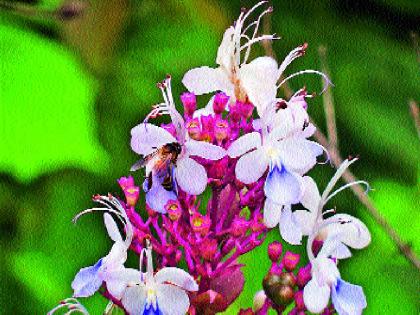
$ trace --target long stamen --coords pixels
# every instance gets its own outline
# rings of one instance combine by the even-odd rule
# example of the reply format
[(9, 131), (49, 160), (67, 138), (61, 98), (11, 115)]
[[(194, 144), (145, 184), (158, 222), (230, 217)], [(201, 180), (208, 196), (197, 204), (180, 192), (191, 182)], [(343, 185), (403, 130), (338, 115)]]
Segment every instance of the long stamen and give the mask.
[(281, 38), (279, 37), (277, 37), (276, 34), (271, 34), (273, 35), (263, 35), (253, 39), (249, 41), (245, 44), (240, 47), (240, 51), (248, 47), (251, 47), (252, 45), (261, 41), (268, 40), (277, 40)]
[(342, 186), (329, 195), (324, 202), (324, 205), (331, 199), (340, 192), (355, 185), (364, 185), (366, 186), (366, 190), (365, 193), (367, 194), (370, 190), (370, 186), (368, 182), (361, 180), (357, 181), (355, 181)]
[[(263, 0), (265, 1), (261, 1), (255, 5), (250, 9), (246, 12), (246, 13), (242, 18), (242, 23), (259, 7), (264, 4), (268, 2), (269, 1)], [(242, 13), (241, 14), (242, 16)]]
[(284, 80), (277, 85), (277, 89), (290, 79), (303, 74), (317, 74), (321, 76), (322, 76), (326, 83), (323, 89), (320, 94), (324, 93), (328, 87), (329, 85), (334, 86), (334, 85), (330, 80), (327, 75), (319, 71), (315, 70), (304, 70), (293, 74), (284, 79)]
[(289, 65), (296, 59), (304, 55), (306, 50), (308, 46), (306, 42), (302, 45), (297, 47), (290, 52), (285, 58), (281, 64), (279, 68), (279, 76), (281, 76), (281, 75), (287, 67)]

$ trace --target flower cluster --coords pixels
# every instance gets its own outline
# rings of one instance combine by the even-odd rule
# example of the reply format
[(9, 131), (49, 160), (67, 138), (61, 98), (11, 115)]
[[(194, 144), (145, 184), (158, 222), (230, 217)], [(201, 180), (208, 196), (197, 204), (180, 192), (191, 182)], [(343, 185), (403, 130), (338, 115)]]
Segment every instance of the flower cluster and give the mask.
[[(258, 35), (261, 18), (272, 11), (271, 6), (263, 11), (256, 20), (248, 23), (252, 13), (263, 5), (264, 1), (241, 13), (235, 24), (226, 30), (216, 58), (217, 68), (201, 67), (188, 71), (182, 81), (188, 91), (179, 96), (184, 109), (182, 114), (176, 107), (169, 75), (156, 86), (162, 91), (163, 102), (155, 105), (144, 121), (131, 130), (131, 148), (142, 157), (131, 167), (131, 171), (144, 170), (145, 174), (140, 185), (131, 175), (118, 180), (125, 198), (97, 195), (93, 199), (104, 207), (87, 209), (76, 216), (75, 221), (88, 212), (103, 211), (105, 225), (109, 236), (114, 243), (109, 253), (94, 264), (79, 271), (72, 284), (74, 298), (91, 296), (98, 291), (110, 301), (110, 307), (120, 307), (127, 314), (213, 314), (226, 310), (244, 289), (244, 278), (238, 258), (263, 243), (268, 230), (278, 225), (282, 239), (293, 245), (300, 245), (304, 236), (308, 236), (307, 247), (310, 264), (293, 275), (300, 257), (287, 252), (279, 264), (281, 243), (271, 244), (269, 255), (274, 264), (264, 282), (265, 297), (257, 312), (263, 315), (270, 306), (279, 311), (296, 299), (296, 309), (319, 313), (327, 308), (330, 295), (338, 314), (359, 314), (366, 304), (362, 290), (342, 280), (337, 267), (338, 260), (351, 256), (348, 247), (361, 248), (369, 243), (370, 235), (363, 223), (348, 215), (341, 214), (325, 217), (331, 210), (322, 210), (327, 202), (340, 191), (359, 182), (350, 184), (330, 193), (343, 172), (354, 160), (344, 162), (321, 196), (313, 179), (305, 174), (317, 164), (317, 158), (328, 151), (310, 139), (316, 128), (309, 122), (307, 98), (313, 97), (302, 88), (288, 100), (276, 97), (278, 88), (291, 78), (304, 73), (321, 74), (328, 86), (329, 80), (325, 75), (315, 70), (305, 70), (282, 79), (286, 67), (295, 59), (304, 55), (307, 43), (291, 51), (280, 65), (270, 56), (259, 57), (249, 62), (251, 47), (261, 41), (278, 39), (275, 35)], [(129, 250), (139, 256), (140, 270), (125, 267)], [(164, 115), (170, 116), (170, 122), (159, 126), (151, 123), (152, 119)], [(197, 95), (213, 94), (206, 106), (199, 108)], [(300, 203), (307, 210), (294, 210)], [(145, 197), (145, 205), (141, 200), (141, 190)], [(314, 252), (314, 243), (320, 247)], [(154, 272), (153, 265), (159, 268)]]

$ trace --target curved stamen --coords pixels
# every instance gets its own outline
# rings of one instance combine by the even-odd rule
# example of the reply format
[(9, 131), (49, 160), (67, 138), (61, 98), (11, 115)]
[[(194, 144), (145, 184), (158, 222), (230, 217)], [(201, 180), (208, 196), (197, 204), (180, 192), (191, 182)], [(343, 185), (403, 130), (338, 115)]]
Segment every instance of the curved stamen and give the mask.
[(279, 37), (277, 37), (276, 34), (271, 34), (273, 35), (262, 35), (249, 41), (245, 44), (241, 46), (240, 45), (239, 51), (241, 51), (246, 48), (252, 46), (252, 45), (261, 41), (268, 40), (277, 40), (281, 38)]
[(366, 194), (370, 191), (370, 186), (367, 182), (362, 180), (358, 180), (347, 184), (339, 188), (329, 195), (324, 202), (324, 205), (331, 199), (340, 192), (355, 185), (365, 185), (366, 187), (365, 195)]
[(308, 46), (306, 42), (302, 45), (297, 47), (291, 51), (289, 53), (285, 58), (281, 64), (279, 68), (279, 77), (281, 76), (284, 71), (287, 67), (289, 65), (296, 59), (304, 55), (307, 47)]
[(326, 84), (325, 85), (323, 88), (323, 89), (320, 94), (323, 94), (330, 85), (333, 86), (335, 85), (330, 81), (330, 80), (327, 75), (319, 71), (315, 70), (309, 70), (311, 69), (307, 70), (300, 71), (291, 75), (286, 78), (281, 82), (277, 85), (277, 89), (290, 79), (303, 74), (317, 74), (321, 76), (325, 81)]

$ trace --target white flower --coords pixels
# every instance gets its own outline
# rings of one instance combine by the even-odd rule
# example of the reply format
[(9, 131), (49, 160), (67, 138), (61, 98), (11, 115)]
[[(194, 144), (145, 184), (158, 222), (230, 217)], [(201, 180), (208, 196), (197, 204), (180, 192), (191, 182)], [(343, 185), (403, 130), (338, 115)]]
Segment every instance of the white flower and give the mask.
[[(266, 106), (271, 102), (275, 100), (278, 88), (288, 80), (298, 75), (306, 73), (313, 73), (320, 74), (329, 85), (331, 81), (323, 74), (314, 70), (306, 70), (293, 74), (277, 84), (283, 72), (292, 61), (304, 54), (308, 44), (299, 46), (290, 52), (279, 67), (277, 63), (273, 58), (266, 56), (257, 58), (249, 63), (247, 63), (252, 45), (265, 40), (274, 40), (279, 38), (274, 35), (265, 35), (257, 36), (261, 20), (264, 15), (272, 12), (272, 8), (270, 7), (261, 13), (258, 18), (247, 26), (245, 26), (245, 22), (254, 11), (267, 1), (261, 1), (247, 12), (242, 12), (235, 24), (226, 30), (218, 50), (216, 61), (218, 68), (212, 68), (205, 66), (193, 69), (186, 73), (182, 81), (189, 91), (198, 95), (205, 94), (220, 90), (230, 96), (230, 102), (234, 102), (238, 100), (243, 102), (248, 100), (256, 107), (259, 114), (263, 113)], [(246, 34), (252, 30), (252, 35)]]
[(323, 248), (334, 248), (335, 252), (332, 253), (332, 257), (340, 259), (352, 256), (347, 246), (358, 249), (364, 248), (370, 243), (371, 239), (369, 231), (363, 222), (356, 218), (347, 214), (336, 214), (326, 219), (322, 216), (334, 210), (327, 210), (323, 212), (323, 208), (330, 199), (343, 190), (357, 184), (364, 184), (370, 186), (364, 181), (353, 182), (343, 186), (331, 193), (338, 180), (350, 165), (358, 159), (352, 159), (351, 161), (345, 160), (340, 166), (321, 196), (315, 183), (312, 178), (308, 177), (303, 178), (305, 186), (304, 194), (301, 201), (304, 207), (310, 211), (298, 210), (293, 213), (295, 217), (301, 227), (303, 235), (311, 235), (316, 231), (325, 237)]
[(185, 315), (188, 310), (190, 304), (188, 295), (185, 291), (198, 291), (198, 286), (193, 277), (183, 270), (175, 267), (164, 267), (153, 276), (153, 266), (151, 249), (147, 248), (142, 250), (140, 257), (140, 270), (142, 270), (143, 256), (145, 253), (147, 261), (147, 269), (145, 273), (139, 271), (136, 276), (131, 278), (130, 284), (127, 288), (122, 298), (122, 303), (127, 312), (132, 315), (145, 314), (180, 315)]
[[(195, 195), (201, 194), (204, 191), (207, 184), (207, 175), (204, 167), (190, 157), (195, 156), (211, 160), (218, 160), (222, 158), (226, 155), (226, 151), (220, 147), (206, 142), (196, 141), (189, 138), (185, 130), (184, 121), (179, 113), (176, 111), (170, 85), (170, 78), (167, 78), (160, 86), (164, 99), (164, 103), (157, 105), (148, 118), (160, 114), (169, 114), (176, 129), (176, 138), (163, 128), (145, 122), (138, 125), (131, 130), (131, 146), (134, 151), (139, 154), (145, 156), (153, 153), (166, 144), (171, 143), (179, 143), (182, 149), (181, 153), (178, 156), (175, 167), (174, 175), (176, 184), (184, 191), (190, 194)], [(163, 189), (152, 191), (155, 196), (166, 194)], [(146, 177), (152, 170), (153, 166), (146, 165)], [(165, 211), (159, 206), (153, 209), (163, 213)], [(167, 198), (161, 197), (166, 200), (175, 199), (170, 196)], [(167, 203), (162, 201), (159, 205)], [(159, 184), (155, 189), (159, 189)]]
[[(251, 184), (263, 176), (267, 169), (269, 170), (264, 187), (264, 191), (267, 198), (264, 207), (264, 220), (267, 227), (272, 228), (280, 222), (280, 231), (283, 238), (291, 244), (299, 244), (302, 236), (299, 226), (291, 211), (290, 205), (299, 203), (303, 195), (304, 189), (302, 175), (314, 166), (317, 162), (316, 157), (322, 153), (324, 149), (318, 144), (305, 138), (310, 135), (304, 129), (306, 121), (301, 122), (293, 116), (295, 110), (289, 109), (286, 113), (281, 113), (284, 109), (276, 110), (275, 103), (266, 108), (266, 111), (261, 119), (261, 133), (253, 132), (245, 135), (236, 140), (228, 149), (228, 155), (233, 158), (241, 156), (238, 161), (235, 169), (236, 177), (245, 184)], [(297, 123), (284, 124), (283, 121), (292, 121)], [(283, 116), (283, 120), (278, 121), (278, 115)], [(300, 128), (296, 128), (296, 124), (301, 124)]]
[(87, 297), (93, 295), (101, 286), (104, 281), (107, 285), (107, 289), (116, 299), (120, 298), (127, 285), (127, 280), (125, 279), (129, 274), (133, 274), (134, 269), (127, 269), (123, 266), (127, 258), (127, 251), (131, 243), (133, 235), (133, 230), (124, 209), (117, 199), (110, 197), (101, 196), (97, 201), (107, 206), (107, 208), (94, 208), (83, 211), (74, 218), (75, 223), (80, 216), (92, 211), (104, 211), (115, 214), (125, 226), (126, 236), (125, 240), (123, 240), (116, 223), (112, 217), (107, 213), (104, 214), (104, 222), (109, 236), (115, 242), (107, 256), (102, 258), (93, 266), (82, 268), (75, 277), (71, 285), (74, 292), (73, 297)]

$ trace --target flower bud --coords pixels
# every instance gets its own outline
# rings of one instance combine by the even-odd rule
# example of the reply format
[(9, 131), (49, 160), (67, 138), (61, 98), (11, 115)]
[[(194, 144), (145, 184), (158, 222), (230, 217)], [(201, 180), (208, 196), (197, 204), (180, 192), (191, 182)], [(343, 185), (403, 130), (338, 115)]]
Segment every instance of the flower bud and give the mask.
[(256, 312), (258, 312), (264, 305), (267, 298), (267, 297), (264, 291), (263, 290), (259, 290), (254, 296), (253, 303), (253, 310)]
[(241, 110), (241, 105), (242, 103), (238, 101), (234, 102), (236, 103), (230, 103), (229, 106), (229, 116), (233, 122), (239, 122), (240, 119), (242, 115)]
[(214, 133), (216, 140), (220, 143), (229, 137), (229, 126), (227, 121), (222, 119), (217, 119), (214, 125)]
[(196, 100), (196, 95), (193, 93), (188, 92), (184, 92), (180, 97), (184, 107), (184, 112), (187, 117), (192, 117), (193, 114), (196, 109), (197, 105)]
[(209, 231), (211, 222), (209, 218), (206, 216), (204, 216), (199, 213), (194, 213), (190, 218), (190, 223), (192, 228), (194, 232), (199, 233), (203, 236), (207, 234)]
[(287, 251), (289, 252), (286, 252), (282, 260), (282, 262), (284, 266), (287, 271), (293, 271), (296, 267), (299, 262), (300, 258), (300, 256), (299, 254), (295, 254), (291, 252)]
[(181, 217), (182, 213), (182, 209), (180, 204), (178, 200), (169, 200), (164, 207), (167, 212), (168, 216), (172, 221), (176, 221)]
[(199, 120), (198, 121), (197, 117), (186, 122), (185, 126), (188, 132), (189, 137), (195, 140), (200, 140), (201, 136), (201, 132)]
[(280, 242), (276, 241), (268, 245), (268, 255), (271, 261), (273, 262), (277, 262), (279, 259), (282, 253), (282, 245)]
[(249, 225), (248, 221), (241, 217), (238, 217), (234, 219), (232, 223), (230, 232), (233, 236), (237, 237), (243, 235), (247, 232)]
[(139, 198), (139, 196), (140, 188), (137, 186), (132, 186), (132, 187), (125, 189), (124, 192), (126, 198), (126, 202), (128, 206), (134, 207), (136, 204)]
[(277, 305), (281, 305), (285, 306), (290, 304), (293, 301), (294, 297), (294, 292), (292, 288), (292, 287), (284, 285), (277, 285), (274, 291), (274, 295), (272, 301)]
[(254, 315), (254, 311), (253, 313), (252, 309), (248, 308), (249, 309), (241, 309), (238, 314), (239, 315)]
[(122, 178), (118, 179), (118, 183), (123, 191), (126, 189), (131, 187), (134, 186), (134, 180), (132, 176), (127, 176), (129, 177), (120, 177)]
[(274, 292), (277, 286), (280, 285), (280, 279), (279, 275), (270, 272), (268, 273), (267, 273), (263, 280), (263, 288), (266, 295), (272, 300), (273, 300), (274, 294), (276, 292)]
[(247, 119), (251, 117), (253, 112), (254, 106), (252, 103), (246, 102), (245, 103), (241, 103), (240, 110), (241, 114), (243, 118)]
[(216, 94), (213, 103), (213, 109), (215, 113), (216, 114), (220, 114), (224, 111), (229, 100), (229, 95), (228, 97), (225, 93), (221, 92)]
[(176, 137), (176, 130), (175, 126), (171, 123), (167, 124), (161, 124), (161, 128), (162, 128), (169, 132), (172, 136)]
[(298, 270), (297, 277), (297, 283), (300, 288), (303, 288), (309, 281), (312, 277), (311, 276), (311, 265), (309, 264), (304, 267), (302, 267)]
[(280, 274), (280, 282), (282, 285), (286, 285), (292, 287), (294, 287), (296, 284), (296, 277), (293, 273), (289, 272), (285, 272)]

